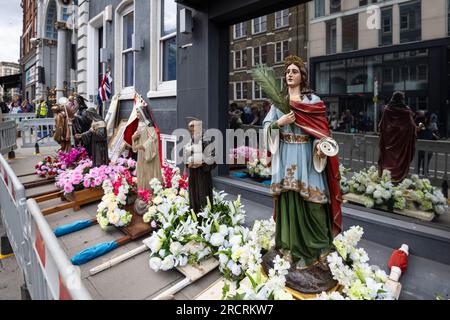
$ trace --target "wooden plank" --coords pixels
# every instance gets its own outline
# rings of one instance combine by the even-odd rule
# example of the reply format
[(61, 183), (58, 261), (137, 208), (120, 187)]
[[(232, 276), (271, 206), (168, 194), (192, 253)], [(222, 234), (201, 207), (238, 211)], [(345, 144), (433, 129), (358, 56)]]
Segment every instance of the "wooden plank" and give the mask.
[[(207, 288), (195, 297), (194, 300), (221, 300), (222, 296), (222, 290), (225, 283), (225, 278), (221, 277), (213, 283)], [(234, 291), (235, 287), (234, 282), (230, 282), (230, 291)]]
[(34, 198), (37, 203), (39, 203), (54, 199), (61, 197), (62, 194), (63, 196), (63, 191), (53, 192), (53, 191), (50, 193), (48, 193), (44, 195), (37, 197)]
[(129, 236), (134, 240), (143, 236), (148, 235), (153, 231), (153, 228), (148, 224), (143, 222), (143, 216), (138, 215), (134, 210), (134, 206), (133, 205), (129, 205), (124, 208), (124, 210), (130, 211), (132, 214), (132, 219), (129, 225), (125, 227), (120, 228), (120, 230)]
[(67, 209), (72, 208), (75, 206), (75, 202), (70, 202), (62, 204), (52, 207), (42, 210), (42, 214), (45, 216)]

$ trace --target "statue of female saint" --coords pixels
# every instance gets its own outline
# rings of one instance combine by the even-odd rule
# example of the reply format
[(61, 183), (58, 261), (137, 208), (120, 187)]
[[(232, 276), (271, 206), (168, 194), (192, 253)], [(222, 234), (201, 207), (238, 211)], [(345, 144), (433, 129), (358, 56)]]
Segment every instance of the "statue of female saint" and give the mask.
[(137, 185), (139, 189), (147, 190), (150, 189), (149, 183), (154, 177), (162, 181), (161, 165), (160, 161), (158, 136), (151, 118), (147, 113), (147, 109), (139, 107), (137, 114), (139, 119), (139, 123), (136, 131), (132, 136), (132, 146), (133, 152), (137, 152)]
[(326, 257), (332, 249), (333, 238), (341, 232), (341, 196), (339, 182), (339, 167), (337, 157), (327, 157), (319, 146), (322, 140), (331, 137), (326, 116), (326, 107), (319, 97), (313, 94), (308, 85), (308, 75), (304, 62), (298, 56), (290, 56), (285, 59), (285, 84), (288, 90), (290, 113), (283, 113), (278, 106), (273, 105), (263, 122), (268, 143), (272, 156), (272, 179), (271, 190), (274, 196), (276, 228), (276, 246), (263, 259), (263, 265), (265, 269), (275, 255), (280, 254), (291, 263), (291, 271), (287, 277), (287, 285), (302, 293), (317, 293), (337, 286), (326, 263)]

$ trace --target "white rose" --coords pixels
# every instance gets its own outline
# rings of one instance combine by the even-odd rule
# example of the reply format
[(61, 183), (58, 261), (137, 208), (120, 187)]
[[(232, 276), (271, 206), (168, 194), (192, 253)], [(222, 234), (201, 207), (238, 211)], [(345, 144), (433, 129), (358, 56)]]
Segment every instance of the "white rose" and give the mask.
[(220, 233), (215, 233), (211, 235), (210, 242), (213, 246), (218, 247), (222, 245), (224, 241), (224, 236)]
[(176, 256), (180, 254), (183, 247), (181, 243), (177, 242), (172, 242), (170, 245), (170, 252), (174, 255)]
[(161, 266), (161, 270), (165, 271), (169, 270), (173, 268), (175, 264), (175, 258), (171, 255), (169, 255), (163, 260)]
[(233, 246), (237, 246), (241, 245), (242, 237), (241, 235), (232, 235), (229, 240), (230, 244)]
[(229, 259), (227, 255), (221, 253), (220, 255), (219, 253), (219, 260), (220, 264), (224, 266), (228, 263)]
[(228, 227), (225, 225), (220, 225), (219, 229), (219, 233), (223, 235), (223, 236), (227, 236), (228, 234)]
[(162, 262), (162, 260), (158, 257), (152, 257), (151, 259), (150, 257), (149, 264), (150, 268), (155, 271), (155, 272), (160, 270)]

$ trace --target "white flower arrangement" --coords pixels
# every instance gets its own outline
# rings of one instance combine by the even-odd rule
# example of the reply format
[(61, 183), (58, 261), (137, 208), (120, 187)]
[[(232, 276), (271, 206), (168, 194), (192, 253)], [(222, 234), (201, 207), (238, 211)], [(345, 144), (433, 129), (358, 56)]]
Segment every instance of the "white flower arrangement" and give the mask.
[(327, 258), (328, 263), (334, 279), (337, 280), (342, 289), (338, 292), (327, 293), (323, 292), (317, 296), (317, 300), (393, 300), (392, 294), (386, 283), (388, 277), (385, 272), (378, 267), (368, 265), (369, 258), (364, 249), (356, 247), (363, 234), (363, 228), (356, 226), (336, 237), (333, 243), (337, 251), (330, 254)]
[[(449, 209), (447, 200), (443, 195), (441, 191), (433, 187), (428, 179), (421, 179), (416, 175), (412, 175), (411, 179), (404, 179), (399, 185), (394, 186), (391, 180), (391, 174), (389, 170), (384, 170), (381, 177), (378, 176), (378, 169), (373, 166), (367, 170), (363, 170), (354, 174), (350, 180), (341, 179), (341, 188), (343, 193), (353, 193), (361, 196), (365, 206), (369, 208), (384, 206), (392, 206), (393, 209), (402, 210), (407, 208), (414, 209), (418, 208), (423, 211), (433, 211), (439, 215), (448, 213)], [(341, 168), (341, 175), (345, 169)]]
[(132, 218), (132, 214), (128, 211), (124, 210), (120, 208), (120, 202), (118, 202), (118, 197), (115, 196), (113, 192), (103, 195), (102, 200), (98, 206), (97, 213), (97, 220), (101, 228), (104, 230), (110, 225), (113, 225), (117, 227), (122, 227), (126, 226), (130, 223)]
[(277, 255), (274, 260), (274, 267), (269, 270), (269, 275), (265, 276), (262, 272), (261, 268), (253, 271), (249, 271), (245, 272), (246, 276), (243, 280), (238, 283), (238, 287), (234, 290), (230, 290), (230, 283), (225, 282), (222, 299), (243, 300), (294, 300), (291, 294), (285, 291), (286, 276), (290, 267), (289, 263)]

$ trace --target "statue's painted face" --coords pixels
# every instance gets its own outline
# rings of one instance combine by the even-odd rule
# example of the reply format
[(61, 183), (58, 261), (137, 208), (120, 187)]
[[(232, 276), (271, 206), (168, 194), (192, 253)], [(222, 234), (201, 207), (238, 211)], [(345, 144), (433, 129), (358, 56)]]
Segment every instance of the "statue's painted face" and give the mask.
[(301, 80), (301, 75), (299, 67), (294, 64), (290, 64), (287, 68), (285, 72), (285, 79), (288, 86), (292, 88), (300, 86)]

